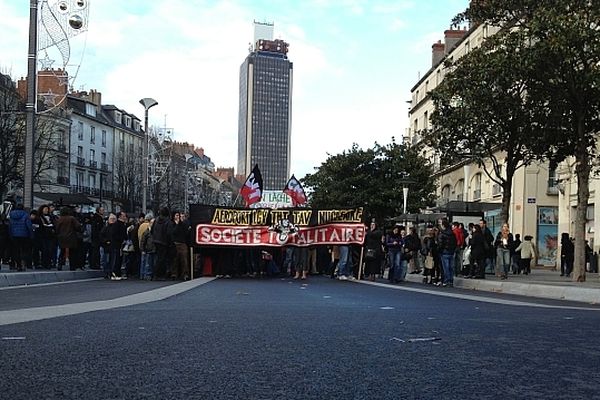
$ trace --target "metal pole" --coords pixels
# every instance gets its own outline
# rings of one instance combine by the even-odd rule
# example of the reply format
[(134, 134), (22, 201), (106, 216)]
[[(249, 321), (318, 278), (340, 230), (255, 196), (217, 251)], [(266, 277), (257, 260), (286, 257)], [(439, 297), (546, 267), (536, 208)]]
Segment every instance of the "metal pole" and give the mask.
[(190, 280), (193, 280), (194, 278), (194, 250), (193, 246), (190, 246)]
[(30, 13), (29, 36), (28, 59), (27, 93), (26, 108), (26, 125), (25, 148), (25, 161), (23, 183), (23, 203), (26, 208), (33, 209), (33, 180), (34, 162), (35, 127), (37, 95), (37, 45), (38, 27), (37, 23), (38, 15), (38, 0), (30, 0)]
[(147, 202), (148, 180), (148, 168), (149, 146), (148, 123), (148, 108), (145, 108), (144, 125), (144, 135), (143, 158), (143, 172), (142, 183), (143, 187), (142, 194), (142, 212), (145, 214), (147, 211)]

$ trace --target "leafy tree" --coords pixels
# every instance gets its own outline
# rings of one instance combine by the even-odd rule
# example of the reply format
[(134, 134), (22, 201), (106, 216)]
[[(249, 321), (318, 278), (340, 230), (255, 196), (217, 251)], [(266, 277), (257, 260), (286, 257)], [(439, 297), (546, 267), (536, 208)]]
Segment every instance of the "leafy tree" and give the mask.
[(469, 160), (482, 168), (488, 177), (502, 188), (502, 201), (501, 218), (503, 222), (508, 222), (513, 178), (518, 169), (531, 163), (536, 157), (535, 147), (540, 133), (538, 125), (530, 123), (536, 107), (526, 95), (531, 66), (526, 55), (527, 43), (522, 35), (515, 35), (501, 41), (489, 40), (480, 47), (453, 62), (447, 62), (445, 67), (449, 70), (441, 84), (430, 93), (436, 110), (432, 115), (432, 128), (422, 134), (424, 141), (438, 152), (442, 158), (454, 160)]
[(388, 218), (401, 214), (403, 206), (403, 184), (410, 188), (408, 197), (407, 212), (417, 212), (421, 209), (433, 204), (435, 188), (432, 176), (433, 170), (425, 158), (419, 155), (416, 149), (395, 143), (394, 139), (390, 144), (383, 146), (376, 144), (371, 149), (362, 149), (356, 144), (340, 154), (330, 155), (314, 174), (309, 174), (301, 180), (311, 193), (310, 204), (315, 207), (328, 208), (364, 206), (366, 218), (375, 218), (381, 222)]
[(594, 161), (598, 155), (598, 133), (600, 129), (600, 3), (586, 0), (563, 0), (559, 2), (548, 0), (488, 0), (484, 1), (473, 1), (468, 9), (456, 18), (457, 23), (466, 19), (515, 29), (502, 29), (498, 37), (508, 40), (516, 35), (524, 35), (529, 41), (528, 57), (536, 72), (532, 77), (527, 95), (540, 106), (532, 121), (548, 133), (538, 139), (540, 155), (559, 162), (569, 156), (573, 156), (577, 181), (577, 205), (575, 225), (575, 260), (573, 281), (585, 281), (585, 235), (586, 213), (590, 195), (589, 190), (590, 177), (594, 172)]

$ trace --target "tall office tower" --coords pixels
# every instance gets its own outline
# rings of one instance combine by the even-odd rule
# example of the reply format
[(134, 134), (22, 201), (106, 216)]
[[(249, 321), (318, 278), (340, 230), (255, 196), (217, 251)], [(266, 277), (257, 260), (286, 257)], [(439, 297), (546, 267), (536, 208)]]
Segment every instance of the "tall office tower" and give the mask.
[(263, 180), (264, 190), (282, 190), (290, 176), (292, 80), (292, 63), (287, 59), (288, 44), (281, 40), (259, 39), (241, 66), (240, 75), (239, 125), (238, 134), (238, 175), (248, 176), (254, 165), (258, 164)]

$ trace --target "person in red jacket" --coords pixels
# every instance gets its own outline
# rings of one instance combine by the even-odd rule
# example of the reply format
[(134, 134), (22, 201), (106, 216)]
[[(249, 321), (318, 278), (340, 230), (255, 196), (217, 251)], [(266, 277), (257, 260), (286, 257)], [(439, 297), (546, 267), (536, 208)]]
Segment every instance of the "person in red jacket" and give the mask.
[(465, 245), (465, 238), (463, 230), (458, 222), (452, 222), (452, 231), (456, 239), (456, 248), (454, 258), (454, 272), (455, 276), (462, 275), (463, 257)]

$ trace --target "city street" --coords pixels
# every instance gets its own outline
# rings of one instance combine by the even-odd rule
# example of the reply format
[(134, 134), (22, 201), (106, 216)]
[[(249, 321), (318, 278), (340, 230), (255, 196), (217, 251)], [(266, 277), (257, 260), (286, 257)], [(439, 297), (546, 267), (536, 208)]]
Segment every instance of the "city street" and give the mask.
[[(330, 280), (324, 277), (311, 277), (306, 281), (233, 279), (206, 280), (182, 283), (96, 280), (74, 283), (0, 290), (0, 399), (478, 399), (600, 399), (599, 342), (600, 306), (446, 289), (426, 288), (418, 283), (392, 287)], [(78, 304), (122, 298), (137, 299), (145, 290), (147, 295), (180, 287), (187, 290), (164, 300), (77, 314)], [(72, 305), (73, 315), (12, 324), (2, 320), (12, 311), (47, 306), (43, 311), (51, 315), (53, 306)], [(451, 294), (455, 297), (439, 296), (435, 293)]]

